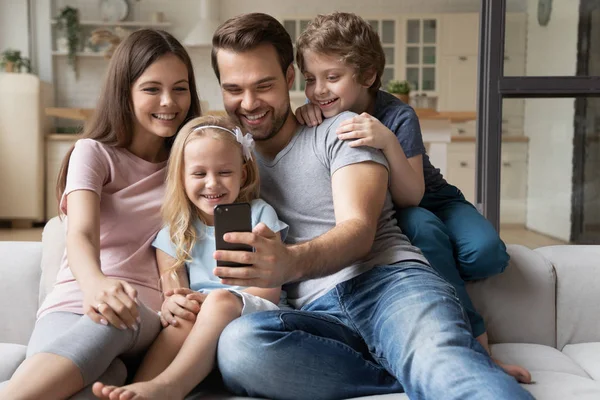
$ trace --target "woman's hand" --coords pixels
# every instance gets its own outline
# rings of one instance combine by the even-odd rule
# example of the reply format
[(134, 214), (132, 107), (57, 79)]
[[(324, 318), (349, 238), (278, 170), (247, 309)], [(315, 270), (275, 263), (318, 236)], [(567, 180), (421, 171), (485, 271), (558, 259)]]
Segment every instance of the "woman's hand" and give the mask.
[(202, 293), (197, 292), (187, 288), (176, 288), (178, 289), (169, 290), (164, 293), (165, 298), (162, 305), (160, 315), (162, 327), (165, 327), (169, 325), (175, 326), (179, 325), (176, 317), (186, 320), (195, 321), (197, 315), (200, 310), (201, 306), (207, 295)]
[(122, 280), (105, 277), (95, 280), (85, 287), (83, 287), (84, 299), (84, 313), (90, 317), (94, 322), (106, 325), (110, 324), (120, 329), (124, 329), (130, 328), (137, 331), (140, 320), (137, 301), (137, 291), (128, 283)]

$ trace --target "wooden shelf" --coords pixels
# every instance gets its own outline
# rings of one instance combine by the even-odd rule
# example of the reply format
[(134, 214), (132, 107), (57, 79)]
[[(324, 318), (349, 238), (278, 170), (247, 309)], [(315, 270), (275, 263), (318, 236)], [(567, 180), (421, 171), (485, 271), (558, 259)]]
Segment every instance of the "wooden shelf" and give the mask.
[[(170, 22), (163, 22), (141, 21), (103, 21), (83, 20), (79, 22), (81, 26), (100, 26), (111, 27), (115, 26), (132, 27), (169, 27), (173, 24)], [(56, 25), (57, 21), (55, 20), (51, 20), (52, 25)]]
[[(529, 142), (529, 137), (525, 136), (503, 136), (502, 138), (502, 142), (522, 142), (526, 143)], [(459, 142), (470, 142), (474, 143), (476, 142), (476, 138), (472, 136), (452, 136), (450, 141), (454, 143)]]
[(75, 141), (81, 138), (81, 134), (57, 133), (50, 133), (46, 135), (46, 140), (49, 141)]
[[(106, 55), (105, 54), (104, 52), (78, 52), (77, 51), (76, 56), (81, 57), (89, 57), (102, 58)], [(56, 51), (52, 51), (52, 55), (55, 56), (66, 56), (69, 54), (66, 52)]]
[(477, 116), (477, 112), (451, 111), (446, 111), (438, 112), (434, 110), (430, 109), (418, 109), (414, 109), (417, 116), (421, 119), (441, 120), (446, 119), (453, 123), (458, 123), (463, 122), (472, 121), (476, 120)]
[(50, 107), (45, 108), (45, 113), (47, 116), (54, 117), (69, 119), (78, 120), (88, 120), (92, 115), (95, 109), (81, 108), (72, 108)]

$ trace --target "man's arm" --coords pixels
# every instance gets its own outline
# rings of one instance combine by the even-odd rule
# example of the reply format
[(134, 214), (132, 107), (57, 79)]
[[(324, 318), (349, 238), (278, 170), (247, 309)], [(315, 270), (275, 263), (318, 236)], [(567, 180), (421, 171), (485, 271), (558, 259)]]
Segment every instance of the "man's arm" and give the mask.
[(342, 167), (332, 175), (332, 188), (336, 226), (324, 234), (307, 242), (290, 246), (290, 250), (297, 263), (296, 268), (291, 270), (292, 281), (298, 281), (326, 276), (337, 272), (369, 254), (374, 240), (378, 222), (387, 193), (388, 171), (383, 165), (373, 162), (363, 162)]
[(218, 267), (213, 271), (225, 284), (261, 287), (278, 287), (285, 283), (327, 276), (337, 272), (367, 255), (371, 248), (374, 240), (378, 222), (387, 192), (388, 172), (385, 166), (374, 162), (360, 162), (340, 168), (332, 175), (332, 189), (336, 226), (324, 234), (307, 242), (289, 246), (284, 245), (265, 225), (258, 225), (252, 233), (227, 233), (224, 240), (234, 243), (245, 243), (255, 247), (255, 253), (215, 251), (215, 258), (253, 265), (249, 267)]

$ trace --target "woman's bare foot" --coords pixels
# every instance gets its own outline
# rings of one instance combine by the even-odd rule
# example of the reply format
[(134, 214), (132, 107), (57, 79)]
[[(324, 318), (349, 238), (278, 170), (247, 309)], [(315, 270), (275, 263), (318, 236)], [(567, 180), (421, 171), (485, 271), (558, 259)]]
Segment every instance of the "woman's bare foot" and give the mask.
[(164, 399), (183, 399), (185, 394), (179, 393), (176, 388), (158, 382), (150, 381), (148, 382), (144, 382), (136, 383), (122, 387), (105, 385), (100, 382), (94, 383), (92, 389), (95, 396), (101, 399), (116, 400), (141, 400)]
[(509, 364), (505, 364), (494, 358), (491, 359), (497, 364), (508, 374), (514, 377), (518, 382), (528, 384), (532, 383), (531, 379), (531, 375), (529, 371), (521, 366)]

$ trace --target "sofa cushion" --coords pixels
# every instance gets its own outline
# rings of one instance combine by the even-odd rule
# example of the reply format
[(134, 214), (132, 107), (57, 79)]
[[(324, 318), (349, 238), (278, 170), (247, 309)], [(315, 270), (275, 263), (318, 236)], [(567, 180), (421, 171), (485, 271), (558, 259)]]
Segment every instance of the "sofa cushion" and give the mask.
[(537, 249), (535, 250), (553, 263), (557, 276), (557, 348), (561, 349), (568, 344), (595, 342), (600, 342), (600, 246), (573, 246), (561, 245)]
[(67, 225), (56, 216), (48, 221), (43, 230), (42, 239), (43, 253), (41, 263), (41, 268), (42, 272), (39, 289), (39, 305), (41, 305), (46, 296), (52, 289), (55, 283), (57, 274), (61, 264), (64, 253), (66, 239), (65, 234)]
[(0, 363), (0, 382), (4, 381), (9, 380), (14, 372), (20, 364), (25, 358), (26, 354), (26, 345), (4, 343), (0, 343), (0, 354), (2, 355), (2, 359)]
[(40, 277), (40, 271), (39, 267), (41, 258), (42, 248), (40, 242), (0, 242), (0, 291), (3, 300), (0, 318), (2, 325), (0, 332), (0, 342), (23, 344), (27, 344), (35, 322), (35, 318), (38, 305), (38, 285)]
[(505, 271), (501, 274), (485, 280), (469, 283), (467, 289), (477, 310), (482, 314), (487, 327), (490, 343), (535, 343), (555, 347), (556, 343), (555, 330), (556, 332), (555, 296), (556, 278), (552, 265), (540, 255), (523, 246), (517, 245), (509, 245), (508, 249), (511, 259)]
[(597, 379), (600, 372), (600, 343), (575, 345), (565, 347), (566, 351), (561, 352), (551, 347), (533, 344), (513, 343), (491, 345), (492, 355), (502, 362), (521, 365), (530, 370), (534, 384), (521, 385), (533, 394), (537, 399), (550, 400), (579, 399), (589, 400), (600, 399), (600, 383)]
[(596, 400), (600, 399), (600, 384), (596, 381), (575, 375), (548, 371), (541, 371), (534, 374), (535, 383), (522, 386), (532, 394), (536, 399), (543, 400)]
[(494, 357), (505, 363), (520, 365), (528, 369), (532, 374), (534, 380), (536, 380), (535, 376), (539, 371), (554, 372), (579, 376), (583, 378), (590, 379), (590, 377), (582, 367), (568, 356), (554, 348), (547, 346), (535, 344), (512, 343), (490, 345), (493, 357)]
[(580, 365), (582, 369), (586, 371), (587, 374), (600, 383), (600, 342), (594, 343), (585, 343), (568, 345), (563, 348), (563, 353)]

